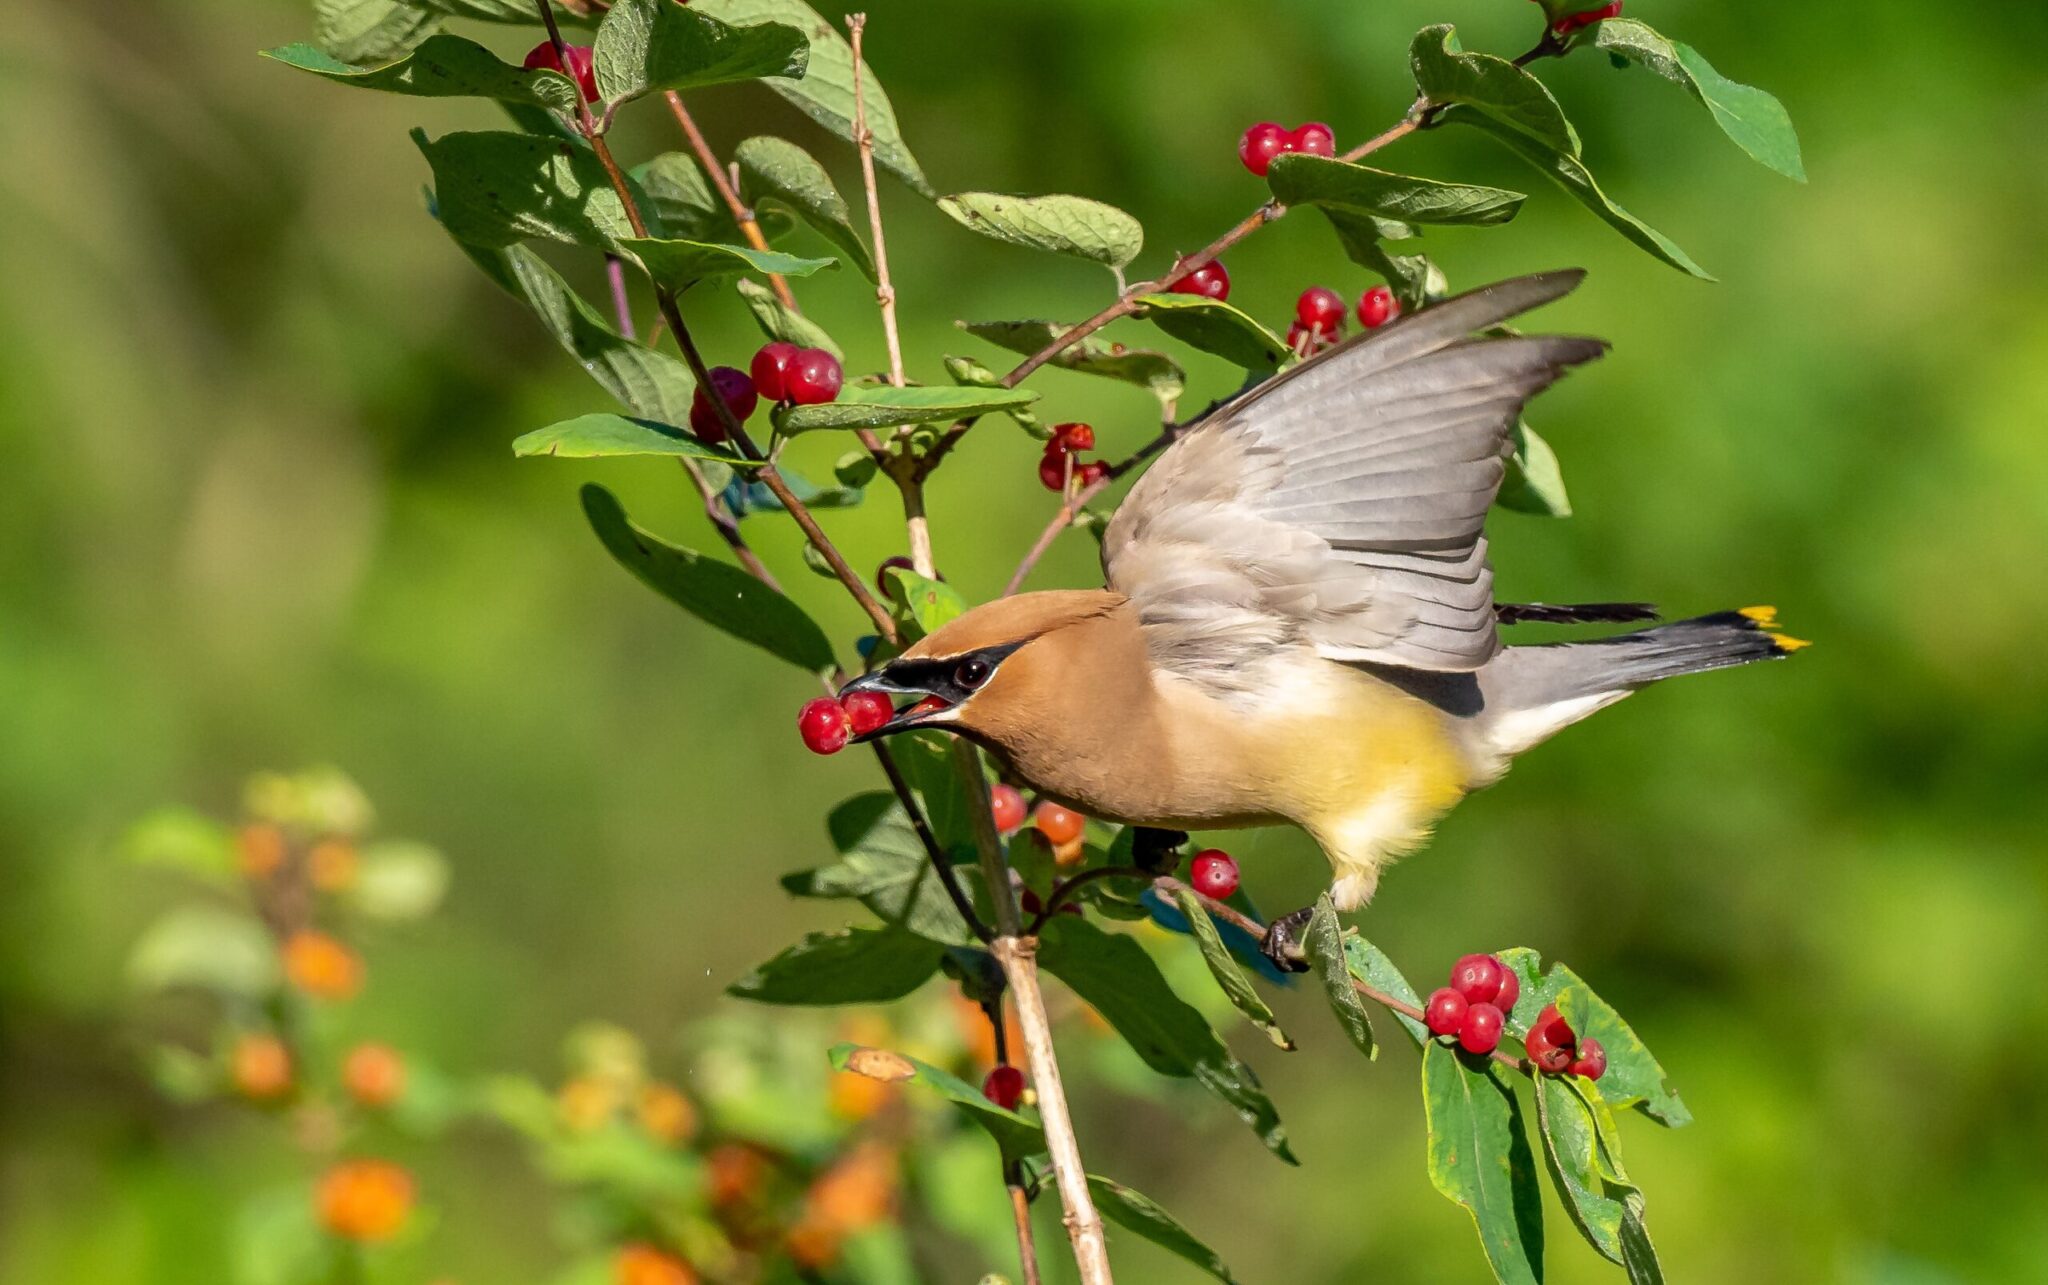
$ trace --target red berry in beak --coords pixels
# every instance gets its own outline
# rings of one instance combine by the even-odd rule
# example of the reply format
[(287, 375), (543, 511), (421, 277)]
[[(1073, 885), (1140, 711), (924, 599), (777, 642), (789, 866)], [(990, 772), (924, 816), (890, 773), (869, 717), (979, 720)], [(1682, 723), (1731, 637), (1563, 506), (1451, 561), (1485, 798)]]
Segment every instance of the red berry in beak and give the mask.
[(1231, 856), (1222, 850), (1209, 849), (1198, 853), (1192, 860), (1190, 867), (1190, 883), (1201, 894), (1215, 900), (1225, 900), (1239, 888), (1240, 874), (1237, 864)]
[(817, 754), (833, 754), (844, 748), (851, 734), (851, 720), (846, 710), (838, 701), (823, 697), (807, 702), (801, 709), (798, 721), (799, 732), (807, 747)]
[(894, 713), (893, 704), (885, 694), (876, 691), (860, 690), (849, 693), (842, 697), (840, 703), (847, 716), (852, 734), (858, 736), (874, 731), (889, 722)]
[(1443, 1036), (1456, 1035), (1461, 1029), (1469, 1007), (1468, 1001), (1455, 989), (1444, 986), (1431, 994), (1425, 1007), (1424, 1024), (1433, 1034)]

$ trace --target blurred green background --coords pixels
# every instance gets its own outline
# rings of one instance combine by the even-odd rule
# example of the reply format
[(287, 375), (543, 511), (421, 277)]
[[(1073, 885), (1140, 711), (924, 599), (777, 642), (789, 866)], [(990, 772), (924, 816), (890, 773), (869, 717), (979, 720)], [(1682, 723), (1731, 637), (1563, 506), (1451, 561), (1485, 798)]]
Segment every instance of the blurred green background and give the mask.
[[(250, 1184), (293, 1165), (262, 1128), (161, 1106), (138, 1071), (123, 951), (170, 893), (112, 855), (124, 823), (165, 801), (229, 810), (248, 770), (331, 760), (359, 778), (394, 831), (442, 844), (458, 871), (448, 913), (379, 951), (366, 1004), (384, 1031), (454, 1069), (552, 1068), (563, 1030), (600, 1016), (660, 1038), (712, 1010), (730, 979), (839, 907), (785, 900), (774, 877), (824, 855), (822, 813), (872, 769), (803, 754), (790, 726), (805, 680), (676, 612), (611, 564), (581, 521), (575, 488), (598, 478), (668, 537), (711, 547), (678, 474), (657, 462), (514, 461), (512, 436), (606, 402), (515, 304), (481, 279), (421, 212), (425, 168), (404, 131), (490, 126), (491, 107), (351, 93), (254, 57), (309, 30), (301, 4), (88, 0), (11, 5), (0, 32), (0, 801), (0, 1280), (220, 1282), (225, 1220)], [(1679, 1133), (1625, 1124), (1663, 1257), (1681, 1280), (1921, 1282), (2038, 1280), (2048, 1253), (2044, 818), (2048, 349), (2039, 212), (2048, 201), (2048, 11), (2037, 4), (1789, 6), (1754, 0), (1632, 0), (1628, 10), (1783, 98), (1801, 131), (1812, 183), (1802, 188), (1749, 163), (1675, 86), (1586, 54), (1541, 69), (1581, 128), (1602, 184), (1722, 278), (1703, 285), (1651, 261), (1477, 136), (1405, 140), (1387, 164), (1532, 192), (1516, 224), (1429, 238), (1454, 284), (1576, 263), (1593, 277), (1542, 324), (1610, 336), (1614, 355), (1545, 396), (1532, 418), (1559, 450), (1579, 517), (1494, 522), (1503, 595), (1553, 601), (1647, 598), (1681, 614), (1767, 600), (1817, 646), (1794, 663), (1683, 681), (1627, 703), (1535, 753), (1390, 876), (1362, 923), (1419, 980), (1465, 951), (1522, 942), (1573, 962), (1657, 1048), (1699, 1119)], [(892, 3), (872, 5), (871, 56), (937, 186), (1093, 194), (1146, 221), (1146, 272), (1205, 242), (1259, 199), (1233, 148), (1248, 121), (1328, 119), (1345, 145), (1391, 123), (1407, 103), (1406, 38), (1425, 21), (1456, 21), (1469, 48), (1518, 53), (1537, 25), (1522, 1)], [(1233, 1036), (1271, 1086), (1305, 1164), (1285, 1170), (1210, 1103), (1136, 1108), (1104, 1085), (1073, 1085), (1087, 1154), (1182, 1215), (1251, 1280), (1479, 1280), (1484, 1268), (1465, 1215), (1428, 1186), (1411, 1052), (1363, 1065), (1304, 990), (1281, 1000), (1306, 1046), (1292, 1057)], [(893, 184), (884, 194), (912, 373), (936, 381), (943, 352), (995, 355), (951, 328), (954, 318), (1083, 317), (1108, 297), (1105, 275), (973, 238)], [(940, 566), (971, 597), (994, 593), (1050, 511), (1029, 441), (995, 422), (973, 434), (932, 497)], [(541, 1191), (487, 1143), (457, 1142), (424, 1162), (451, 1274), (467, 1282), (542, 1280), (552, 1260)], [(1279, 327), (1303, 285), (1366, 286), (1318, 219), (1292, 217), (1228, 257), (1237, 301)], [(1145, 393), (1058, 372), (1036, 378), (1049, 418), (1090, 418), (1114, 455), (1153, 429)], [(696, 95), (714, 143), (785, 131), (854, 182), (851, 158), (764, 91)], [(1299, 834), (1234, 839), (1265, 905), (1299, 905), (1325, 873)], [(749, 530), (778, 575), (845, 641), (862, 623), (835, 588), (804, 570), (792, 528), (764, 515)], [(860, 371), (883, 361), (868, 293), (847, 273), (801, 290)], [(884, 494), (827, 525), (861, 567), (903, 550), (900, 524)], [(758, 337), (729, 297), (694, 310), (711, 358), (739, 363)], [(1553, 1280), (1619, 1280), (1553, 1217)], [(1033, 583), (1096, 584), (1091, 540), (1071, 534)], [(1190, 1279), (1178, 1263), (1117, 1240), (1128, 1279)], [(651, 105), (621, 128), (633, 156), (676, 145)], [(1221, 366), (1198, 360), (1190, 402), (1229, 387)], [(821, 474), (836, 443), (798, 447)], [(483, 36), (516, 57), (526, 32)]]

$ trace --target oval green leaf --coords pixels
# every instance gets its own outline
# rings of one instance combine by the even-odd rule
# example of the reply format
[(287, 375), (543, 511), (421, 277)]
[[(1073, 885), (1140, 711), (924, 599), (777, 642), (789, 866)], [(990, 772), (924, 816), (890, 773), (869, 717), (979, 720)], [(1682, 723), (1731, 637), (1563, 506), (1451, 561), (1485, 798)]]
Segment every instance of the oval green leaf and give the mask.
[(1538, 1285), (1542, 1281), (1543, 1230), (1540, 1187), (1518, 1100), (1491, 1059), (1467, 1056), (1433, 1039), (1424, 1046), (1422, 1079), (1429, 1143), (1428, 1171), (1435, 1188), (1471, 1213), (1495, 1277), (1505, 1285)]
[(854, 928), (832, 933), (811, 933), (727, 987), (727, 994), (761, 1003), (783, 1005), (830, 1005), (888, 1002), (912, 993), (937, 971), (944, 946), (893, 928), (880, 930)]
[(1070, 195), (1021, 196), (970, 191), (941, 198), (938, 203), (942, 210), (969, 229), (1002, 242), (1089, 260), (1121, 271), (1143, 248), (1143, 228), (1133, 216), (1105, 203)]
[(1263, 372), (1277, 369), (1290, 354), (1285, 342), (1243, 311), (1228, 303), (1193, 294), (1164, 293), (1147, 295), (1138, 300), (1145, 308), (1139, 315), (1169, 335), (1200, 350), (1222, 357), (1249, 371)]
[(757, 462), (703, 443), (667, 424), (609, 413), (592, 413), (529, 432), (513, 441), (514, 456), (529, 457), (592, 458), (657, 455), (719, 461), (735, 468), (759, 467)]
[(872, 257), (852, 224), (851, 212), (822, 165), (797, 145), (776, 137), (760, 136), (741, 141), (733, 155), (739, 171), (741, 196), (752, 207), (769, 201), (784, 205), (839, 248), (863, 275), (871, 281), (878, 279)]
[(776, 251), (760, 251), (748, 246), (703, 243), (694, 241), (628, 237), (619, 241), (620, 250), (635, 257), (657, 285), (677, 293), (705, 280), (748, 273), (803, 277), (836, 265), (836, 260), (825, 258), (807, 258)]
[(845, 387), (836, 402), (788, 408), (777, 415), (777, 427), (786, 434), (824, 429), (882, 428), (961, 419), (1027, 405), (1038, 396), (1029, 390), (931, 386), (896, 387), (885, 385)]
[(808, 43), (803, 33), (792, 26), (770, 22), (734, 27), (698, 9), (668, 0), (616, 0), (600, 25), (593, 43), (594, 69), (600, 97), (609, 102), (629, 99), (654, 90), (675, 90), (768, 77), (802, 77), (808, 62)]
[(1551, 446), (1525, 423), (1518, 423), (1512, 438), (1512, 453), (1507, 463), (1506, 475), (1496, 497), (1497, 504), (1509, 510), (1542, 516), (1569, 517), (1572, 510), (1557, 458)]
[(1297, 1046), (1280, 1026), (1275, 1015), (1230, 953), (1203, 903), (1190, 889), (1180, 888), (1174, 894), (1176, 904), (1187, 922), (1205, 963), (1225, 995), (1239, 1012), (1260, 1029), (1275, 1046), (1290, 1052)]
[(1277, 200), (1290, 206), (1308, 204), (1409, 224), (1485, 226), (1510, 221), (1527, 198), (1524, 193), (1473, 184), (1450, 183), (1398, 174), (1331, 158), (1294, 153), (1276, 158), (1268, 174), (1268, 183)]
[(577, 89), (567, 77), (552, 71), (531, 71), (505, 64), (483, 46), (455, 35), (434, 35), (401, 60), (374, 67), (347, 64), (310, 45), (297, 43), (263, 52), (263, 56), (343, 85), (420, 97), (471, 97), (500, 100), (567, 112), (576, 111)]
[[(534, 236), (613, 251), (634, 235), (633, 228), (600, 160), (586, 147), (565, 139), (549, 139), (507, 131), (452, 133), (430, 142), (421, 130), (412, 135), (433, 170), (436, 206), (444, 227), (460, 241), (487, 247), (503, 247)], [(644, 202), (644, 193), (632, 192), (637, 202)]]
[(1614, 18), (1593, 27), (1593, 46), (1648, 69), (1688, 90), (1710, 113), (1720, 129), (1748, 155), (1775, 172), (1804, 183), (1806, 177), (1797, 134), (1781, 101), (1766, 91), (1726, 79), (1693, 47), (1667, 38), (1639, 20)]

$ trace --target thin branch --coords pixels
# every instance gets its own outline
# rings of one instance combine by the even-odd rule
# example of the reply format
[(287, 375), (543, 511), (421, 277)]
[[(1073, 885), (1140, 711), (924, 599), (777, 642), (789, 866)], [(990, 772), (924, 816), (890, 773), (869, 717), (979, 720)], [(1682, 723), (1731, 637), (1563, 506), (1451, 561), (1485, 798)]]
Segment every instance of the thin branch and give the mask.
[(679, 462), (684, 468), (701, 498), (707, 518), (746, 570), (771, 589), (781, 592), (779, 583), (746, 541), (737, 521), (727, 509), (718, 491), (709, 484), (696, 460), (679, 456)]
[(846, 17), (852, 53), (854, 96), (853, 140), (859, 151), (877, 274), (877, 298), (880, 308), (889, 358), (892, 385), (903, 387), (905, 380), (895, 309), (895, 295), (889, 271), (873, 154), (873, 135), (866, 122), (862, 72), (863, 64), (862, 39), (867, 17), (865, 13), (855, 13)]
[(1027, 935), (1036, 936), (1047, 922), (1067, 904), (1078, 889), (1092, 881), (1111, 877), (1146, 878), (1148, 872), (1136, 866), (1103, 866), (1083, 871), (1057, 884), (1050, 890), (1044, 905), (1027, 930)]
[(1004, 598), (1017, 593), (1033, 568), (1050, 548), (1060, 534), (1071, 525), (1086, 502), (1106, 488), (1114, 478), (1112, 473), (1082, 487), (1064, 500), (1053, 518), (1041, 532), (1011, 575), (1002, 592)]
[[(904, 808), (943, 886), (956, 909), (975, 936), (984, 943), (992, 942), (994, 933), (979, 916), (961, 884), (950, 855), (937, 840), (899, 768), (885, 747), (880, 742), (870, 742), (893, 791)], [(1003, 1034), (999, 1020), (997, 1026), (998, 1053), (1001, 1060)]]
[(616, 326), (621, 336), (630, 341), (636, 340), (635, 327), (631, 309), (623, 263), (616, 254), (607, 254), (605, 258), (607, 279), (614, 307)]
[[(711, 181), (728, 207), (740, 232), (754, 249), (765, 252), (770, 249), (753, 210), (744, 203), (677, 92), (671, 89), (665, 92), (666, 99), (677, 122)], [(783, 275), (770, 273), (768, 282), (782, 305), (793, 312), (801, 312), (792, 291)]]
[(1005, 1182), (1015, 1223), (1023, 1285), (1041, 1285), (1030, 1213), (1030, 1195), (1024, 1184), (1020, 1162), (1012, 1161), (1005, 1166)]

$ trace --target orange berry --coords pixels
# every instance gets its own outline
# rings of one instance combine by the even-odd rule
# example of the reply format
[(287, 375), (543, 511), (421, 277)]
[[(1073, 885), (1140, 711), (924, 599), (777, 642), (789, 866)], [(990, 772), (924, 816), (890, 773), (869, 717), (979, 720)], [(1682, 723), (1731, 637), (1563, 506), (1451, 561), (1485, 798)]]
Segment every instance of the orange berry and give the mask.
[(304, 929), (288, 938), (283, 947), (283, 960), (286, 977), (294, 986), (310, 995), (325, 999), (346, 999), (357, 993), (362, 985), (363, 969), (360, 959), (337, 939), (320, 932)]
[(860, 1144), (816, 1178), (806, 1196), (806, 1221), (814, 1221), (843, 1232), (856, 1232), (891, 1217), (899, 1177), (896, 1152), (884, 1143), (869, 1141)]
[(337, 894), (354, 884), (359, 863), (355, 846), (343, 839), (328, 839), (315, 844), (307, 853), (307, 867), (310, 880), (319, 891)]
[(236, 844), (238, 867), (246, 877), (256, 880), (269, 878), (283, 867), (288, 849), (286, 836), (280, 827), (267, 823), (250, 823), (237, 833)]
[(641, 1090), (638, 1106), (638, 1117), (642, 1127), (649, 1135), (664, 1143), (675, 1144), (686, 1141), (695, 1131), (697, 1120), (696, 1111), (687, 1097), (673, 1086), (661, 1083), (650, 1083)]
[(620, 1247), (613, 1261), (613, 1279), (616, 1285), (696, 1285), (698, 1277), (688, 1264), (675, 1256), (645, 1243), (634, 1243)]
[(800, 1268), (810, 1273), (818, 1273), (830, 1268), (839, 1256), (844, 1237), (840, 1230), (807, 1215), (789, 1230), (785, 1238), (785, 1248), (793, 1262)]
[(768, 1163), (758, 1152), (743, 1144), (727, 1143), (715, 1148), (708, 1157), (708, 1185), (710, 1201), (714, 1207), (724, 1208), (743, 1203), (758, 1193), (768, 1177)]
[(557, 1110), (564, 1124), (574, 1132), (591, 1132), (608, 1123), (621, 1104), (620, 1092), (612, 1082), (592, 1076), (578, 1076), (564, 1082), (557, 1093)]
[(379, 1043), (366, 1043), (353, 1048), (345, 1058), (342, 1071), (343, 1084), (349, 1096), (365, 1108), (378, 1109), (389, 1107), (402, 1097), (406, 1081), (406, 1068), (402, 1056), (390, 1046)]
[(320, 1178), (315, 1191), (315, 1204), (320, 1224), (333, 1235), (358, 1242), (388, 1241), (402, 1230), (410, 1214), (415, 1195), (413, 1180), (405, 1169), (388, 1161), (365, 1159), (337, 1163)]
[(1077, 837), (1068, 841), (1056, 844), (1053, 851), (1055, 865), (1064, 868), (1081, 864), (1086, 858), (1085, 842), (1082, 838)]
[(1044, 801), (1039, 804), (1034, 813), (1034, 824), (1056, 847), (1080, 838), (1084, 832), (1085, 820), (1081, 815), (1051, 801)]
[(253, 1101), (271, 1101), (283, 1096), (292, 1088), (293, 1068), (290, 1053), (282, 1041), (270, 1035), (252, 1034), (240, 1037), (230, 1051), (229, 1064), (230, 1078), (237, 1092)]

